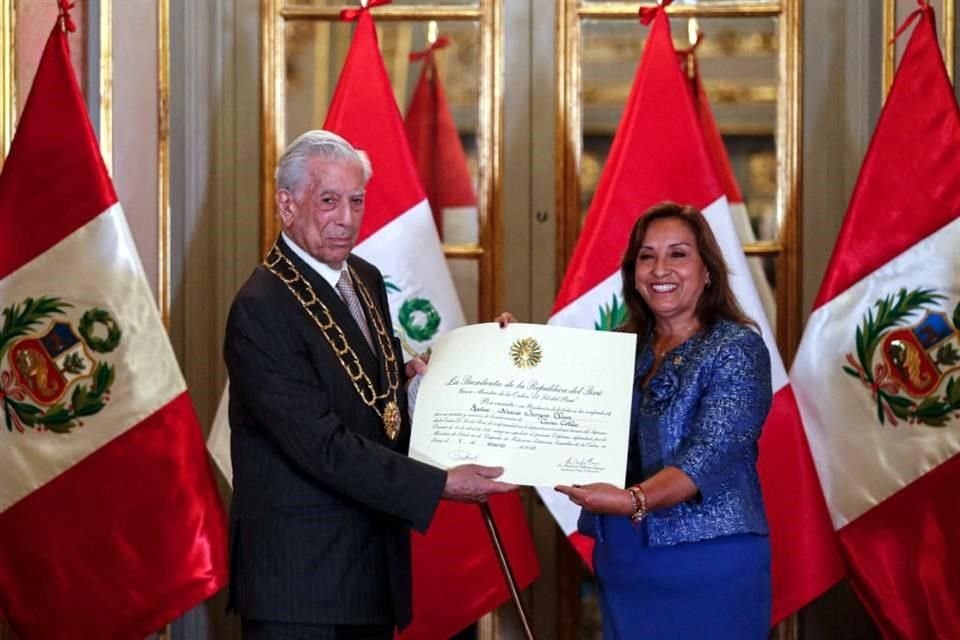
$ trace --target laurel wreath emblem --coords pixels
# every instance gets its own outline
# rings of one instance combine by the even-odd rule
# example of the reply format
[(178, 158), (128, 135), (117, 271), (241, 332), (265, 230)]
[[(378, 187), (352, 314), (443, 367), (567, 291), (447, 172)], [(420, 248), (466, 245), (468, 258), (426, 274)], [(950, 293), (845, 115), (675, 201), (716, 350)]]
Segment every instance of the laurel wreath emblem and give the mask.
[[(943, 394), (936, 393), (918, 401), (908, 396), (900, 394), (900, 383), (890, 375), (885, 364), (881, 363), (874, 364), (874, 355), (886, 332), (897, 326), (906, 326), (909, 318), (926, 307), (948, 299), (933, 289), (918, 288), (910, 291), (902, 288), (895, 294), (888, 295), (874, 304), (875, 310), (868, 310), (856, 332), (856, 356), (848, 353), (846, 357), (847, 365), (842, 367), (847, 374), (858, 379), (869, 389), (876, 403), (878, 419), (881, 425), (889, 423), (895, 427), (899, 418), (913, 424), (921, 424), (932, 427), (944, 427), (953, 412), (960, 410), (960, 382), (954, 376), (948, 377)], [(949, 344), (938, 352), (937, 361), (949, 364), (954, 361), (955, 355)], [(960, 303), (953, 313), (954, 328), (960, 326)]]
[[(404, 351), (411, 357), (422, 357), (430, 354), (430, 345), (422, 352), (409, 341), (417, 342), (422, 344), (431, 342), (438, 333), (442, 320), (442, 316), (436, 307), (430, 300), (420, 297), (406, 298), (400, 306), (397, 315), (397, 322), (394, 330), (401, 343)], [(399, 296), (403, 293), (402, 288), (392, 280), (390, 276), (384, 276), (384, 285), (389, 297)], [(396, 309), (395, 303), (391, 301), (390, 305), (391, 309)]]
[(628, 319), (628, 313), (627, 308), (620, 297), (614, 292), (610, 303), (602, 305), (599, 310), (599, 319), (595, 321), (594, 327), (596, 330), (611, 331), (615, 330), (624, 325)]
[(510, 347), (510, 355), (515, 366), (523, 369), (536, 367), (542, 361), (542, 351), (538, 342), (534, 338), (527, 337), (516, 340)]
[[(93, 308), (84, 313), (78, 326), (78, 330), (81, 336), (90, 348), (99, 353), (107, 353), (112, 351), (119, 345), (122, 333), (116, 322), (108, 311), (98, 308)], [(104, 326), (108, 332), (106, 338), (100, 338), (93, 334), (97, 324)]]
[(439, 327), (441, 320), (440, 314), (429, 300), (422, 298), (413, 298), (407, 300), (402, 304), (398, 314), (399, 322), (408, 336), (416, 341), (423, 342), (430, 340), (435, 336)]

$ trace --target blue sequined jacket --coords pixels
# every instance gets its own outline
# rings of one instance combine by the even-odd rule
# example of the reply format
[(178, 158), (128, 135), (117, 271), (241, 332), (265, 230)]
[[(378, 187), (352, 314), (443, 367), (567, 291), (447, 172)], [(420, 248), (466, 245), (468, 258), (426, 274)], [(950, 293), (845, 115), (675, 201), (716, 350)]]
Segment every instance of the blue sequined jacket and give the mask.
[[(647, 478), (667, 466), (676, 466), (691, 478), (700, 491), (694, 499), (668, 508), (651, 512), (645, 520), (646, 540), (651, 547), (695, 541), (738, 533), (768, 533), (756, 465), (758, 452), (757, 442), (772, 399), (769, 355), (761, 336), (745, 325), (724, 320), (700, 332), (666, 355), (659, 369), (644, 389), (640, 384), (654, 363), (650, 337), (640, 339), (637, 354), (627, 478), (628, 486)], [(581, 532), (596, 536), (598, 521), (585, 513), (580, 518)]]

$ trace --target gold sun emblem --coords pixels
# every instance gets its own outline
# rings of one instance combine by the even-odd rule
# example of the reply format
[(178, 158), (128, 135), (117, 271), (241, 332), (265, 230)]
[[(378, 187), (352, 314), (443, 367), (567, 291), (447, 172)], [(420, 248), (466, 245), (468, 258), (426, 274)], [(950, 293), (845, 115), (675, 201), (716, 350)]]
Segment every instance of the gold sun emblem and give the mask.
[(400, 432), (401, 420), (401, 414), (397, 403), (391, 400), (385, 404), (382, 418), (385, 433), (390, 440), (396, 440)]
[(539, 343), (533, 338), (527, 337), (516, 340), (510, 347), (510, 354), (513, 360), (514, 365), (519, 368), (532, 368), (537, 366), (540, 362), (542, 358), (542, 352)]

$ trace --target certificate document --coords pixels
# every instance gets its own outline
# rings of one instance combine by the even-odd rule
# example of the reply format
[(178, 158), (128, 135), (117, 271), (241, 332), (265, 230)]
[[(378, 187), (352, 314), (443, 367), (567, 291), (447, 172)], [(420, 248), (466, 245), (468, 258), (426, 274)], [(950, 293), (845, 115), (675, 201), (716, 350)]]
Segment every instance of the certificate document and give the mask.
[(414, 413), (410, 457), (444, 468), (470, 463), (505, 467), (501, 480), (516, 484), (542, 486), (607, 482), (622, 487), (625, 479), (636, 335), (516, 323), (505, 328), (491, 323), (460, 327), (441, 337), (433, 346), (428, 369), (419, 386)]

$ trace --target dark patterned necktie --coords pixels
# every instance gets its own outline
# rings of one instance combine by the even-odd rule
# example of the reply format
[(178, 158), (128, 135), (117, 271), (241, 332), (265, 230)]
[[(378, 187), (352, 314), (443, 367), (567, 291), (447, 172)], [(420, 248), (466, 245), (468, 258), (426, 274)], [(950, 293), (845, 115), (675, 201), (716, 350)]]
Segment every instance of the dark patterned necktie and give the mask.
[(372, 351), (376, 354), (369, 328), (359, 299), (356, 292), (348, 269), (344, 269), (341, 273), (338, 281), (336, 287), (346, 305), (361, 331)]

